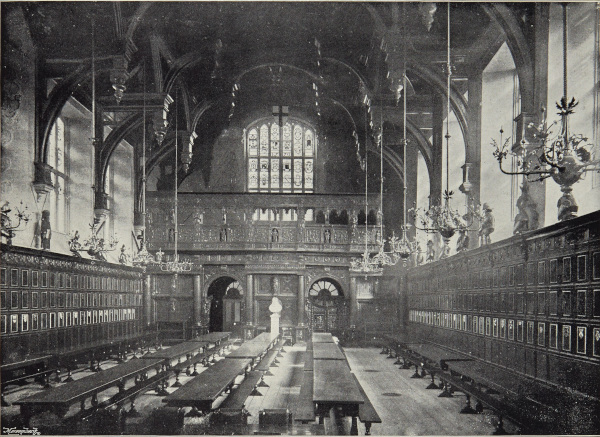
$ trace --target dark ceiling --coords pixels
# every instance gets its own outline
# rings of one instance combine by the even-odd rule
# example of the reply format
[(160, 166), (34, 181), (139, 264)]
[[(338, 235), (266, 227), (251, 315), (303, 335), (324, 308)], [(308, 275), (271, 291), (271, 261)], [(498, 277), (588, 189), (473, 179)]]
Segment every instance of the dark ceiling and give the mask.
[[(409, 95), (410, 112), (424, 115), (411, 121), (429, 131), (432, 95), (437, 92), (430, 78), (444, 84), (444, 66), (446, 57), (447, 3), (330, 2), (82, 2), (20, 2), (33, 39), (46, 63), (45, 72), (48, 78), (65, 78), (79, 63), (87, 66), (92, 50), (92, 20), (95, 24), (95, 50), (98, 67), (97, 88), (101, 96), (109, 97), (112, 93), (110, 72), (115, 56), (128, 56), (127, 70), (132, 74), (126, 84), (126, 94), (139, 93), (144, 89), (141, 71), (146, 70), (146, 90), (150, 92), (172, 92), (172, 85), (183, 89), (181, 96), (185, 96), (188, 120), (181, 121), (189, 127), (192, 112), (211, 102), (223, 120), (205, 119), (199, 123), (212, 126), (216, 134), (225, 127), (233, 86), (239, 85), (235, 98), (238, 106), (257, 104), (283, 104), (291, 100), (300, 108), (314, 108), (316, 84), (321, 105), (344, 106), (348, 113), (360, 112), (366, 91), (376, 104), (396, 105), (393, 79), (402, 68), (405, 48), (408, 63), (420, 66), (421, 74), (409, 68), (408, 77), (414, 89)], [(492, 20), (486, 3), (463, 2), (450, 4), (451, 42), (455, 78), (466, 77), (471, 68), (483, 68), (481, 58), (498, 49), (498, 40), (503, 38), (502, 29)], [(508, 5), (516, 11), (526, 25), (531, 4)], [(466, 81), (456, 80), (453, 85), (459, 94), (464, 94)], [(88, 80), (79, 87), (79, 93), (90, 95), (90, 85)], [(85, 105), (89, 97), (80, 96)]]

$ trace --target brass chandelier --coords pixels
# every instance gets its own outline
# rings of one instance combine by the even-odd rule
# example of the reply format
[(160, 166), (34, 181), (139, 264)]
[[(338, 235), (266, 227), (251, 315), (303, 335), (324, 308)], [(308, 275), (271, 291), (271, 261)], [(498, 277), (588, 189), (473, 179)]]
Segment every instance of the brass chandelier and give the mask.
[[(578, 206), (572, 194), (572, 186), (581, 180), (585, 173), (591, 171), (600, 171), (600, 159), (594, 159), (591, 152), (593, 145), (588, 143), (588, 138), (580, 134), (571, 134), (569, 128), (569, 116), (574, 113), (574, 109), (578, 104), (574, 97), (568, 101), (567, 76), (568, 12), (568, 4), (562, 3), (563, 17), (563, 97), (556, 104), (560, 118), (560, 129), (557, 134), (553, 134), (552, 129), (559, 124), (556, 120), (552, 124), (547, 124), (546, 111), (542, 109), (542, 119), (539, 125), (532, 123), (528, 125), (534, 141), (529, 142), (523, 138), (519, 145), (510, 146), (510, 136), (506, 140), (502, 139), (503, 129), (500, 130), (500, 143), (492, 139), (493, 155), (498, 161), (501, 172), (508, 175), (523, 175), (527, 182), (541, 181), (551, 177), (560, 187), (563, 194), (558, 202), (558, 220), (562, 221), (575, 217), (578, 210)], [(506, 171), (502, 166), (504, 159), (509, 155), (516, 158), (518, 169), (514, 171)]]
[(409, 212), (415, 220), (415, 225), (416, 229), (430, 233), (439, 233), (442, 238), (444, 244), (444, 248), (441, 257), (448, 257), (450, 250), (449, 241), (455, 235), (457, 231), (474, 231), (479, 230), (479, 225), (475, 220), (483, 218), (478, 206), (474, 209), (467, 207), (467, 214), (462, 214), (457, 210), (452, 208), (450, 204), (454, 192), (449, 189), (449, 149), (451, 136), (449, 132), (450, 104), (451, 81), (452, 69), (450, 51), (450, 2), (447, 5), (447, 61), (446, 65), (447, 83), (447, 98), (446, 105), (447, 107), (445, 143), (446, 147), (446, 178), (445, 183), (446, 187), (443, 193), (443, 200), (441, 204), (432, 206), (426, 211), (422, 208), (412, 207)]

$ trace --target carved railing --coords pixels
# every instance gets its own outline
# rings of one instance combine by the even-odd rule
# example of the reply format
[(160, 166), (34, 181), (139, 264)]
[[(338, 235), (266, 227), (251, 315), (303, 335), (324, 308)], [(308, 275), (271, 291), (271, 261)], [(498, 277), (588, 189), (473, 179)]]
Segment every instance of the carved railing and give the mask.
[[(369, 201), (368, 211), (364, 212), (364, 197), (355, 195), (313, 195), (215, 194), (196, 194), (184, 193), (179, 195), (179, 205), (178, 248), (183, 251), (223, 251), (260, 250), (340, 252), (363, 253), (365, 245), (365, 232), (369, 251), (377, 251), (376, 243), (381, 233), (378, 225), (357, 225), (359, 212), (376, 214), (378, 204)], [(153, 249), (171, 250), (174, 246), (174, 226), (171, 213), (172, 198), (162, 193), (152, 193), (148, 199), (148, 244)], [(256, 219), (256, 210), (277, 211), (280, 218), (284, 211), (294, 211), (295, 219), (286, 221), (282, 219), (270, 221)], [(348, 224), (330, 224), (329, 219), (333, 212), (346, 214)], [(324, 218), (325, 223), (315, 223), (318, 213)], [(306, 220), (307, 210), (312, 214), (312, 220)]]

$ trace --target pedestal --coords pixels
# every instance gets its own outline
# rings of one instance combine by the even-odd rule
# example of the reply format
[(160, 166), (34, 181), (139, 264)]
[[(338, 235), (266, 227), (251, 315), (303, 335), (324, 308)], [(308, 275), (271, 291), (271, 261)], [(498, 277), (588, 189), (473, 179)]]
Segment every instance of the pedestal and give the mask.
[(271, 319), (271, 338), (272, 340), (276, 338), (279, 334), (279, 327), (280, 313), (274, 313), (270, 315)]

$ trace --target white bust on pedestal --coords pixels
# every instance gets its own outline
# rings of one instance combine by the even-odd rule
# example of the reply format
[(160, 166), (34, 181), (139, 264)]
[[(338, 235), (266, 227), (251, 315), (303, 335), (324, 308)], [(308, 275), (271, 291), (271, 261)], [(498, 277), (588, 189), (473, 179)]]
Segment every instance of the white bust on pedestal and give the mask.
[(279, 323), (280, 315), (282, 308), (281, 302), (275, 295), (272, 299), (271, 305), (269, 307), (269, 311), (271, 311), (271, 339), (276, 338), (279, 334)]

